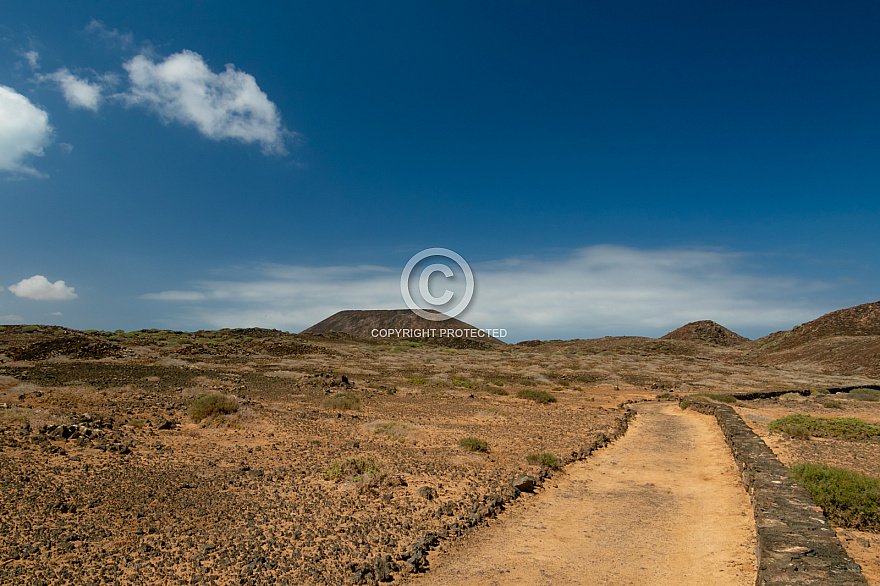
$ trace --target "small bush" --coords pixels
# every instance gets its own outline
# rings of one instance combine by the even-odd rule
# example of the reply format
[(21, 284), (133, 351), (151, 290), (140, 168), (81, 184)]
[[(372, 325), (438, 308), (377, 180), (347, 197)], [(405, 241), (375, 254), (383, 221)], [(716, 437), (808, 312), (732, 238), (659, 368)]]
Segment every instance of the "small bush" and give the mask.
[(779, 396), (779, 400), (796, 400), (801, 398), (801, 395), (799, 393), (789, 392)]
[(680, 401), (679, 405), (682, 410), (687, 409), (692, 403), (693, 402), (689, 399), (685, 398)]
[(488, 380), (489, 384), (494, 385), (499, 387), (503, 387), (504, 385), (503, 381), (495, 379), (489, 381)]
[(860, 530), (876, 532), (880, 530), (880, 480), (850, 471), (821, 464), (801, 463), (791, 467), (790, 476), (807, 489), (816, 503), (822, 508), (830, 521), (836, 525)]
[(509, 394), (507, 390), (502, 388), (489, 386), (487, 390), (492, 394), (505, 396)]
[(409, 379), (407, 382), (411, 384), (415, 384), (424, 385), (428, 383), (427, 379), (421, 378), (412, 378), (414, 379)]
[(708, 395), (705, 395), (711, 399), (724, 403), (732, 404), (738, 402), (735, 396), (724, 394), (712, 394)]
[(188, 410), (188, 414), (195, 422), (199, 422), (209, 417), (232, 414), (238, 411), (239, 405), (235, 397), (219, 394), (200, 394), (190, 406)]
[(827, 389), (820, 388), (810, 389), (810, 395), (812, 396), (823, 395), (827, 395), (831, 392)]
[(458, 387), (462, 387), (472, 389), (479, 389), (479, 384), (468, 380), (463, 378), (456, 378), (452, 381), (452, 385)]
[(365, 478), (373, 478), (379, 474), (379, 467), (372, 457), (357, 456), (338, 460), (332, 463), (330, 467), (322, 473), (324, 480), (339, 482), (343, 480), (348, 480), (354, 482), (359, 482)]
[(359, 398), (348, 393), (338, 393), (326, 398), (323, 403), (325, 407), (327, 407), (339, 410), (356, 410), (360, 409), (360, 402)]
[(538, 454), (534, 453), (527, 456), (527, 460), (530, 464), (537, 465), (553, 469), (558, 469), (560, 465), (559, 459), (553, 453), (544, 453)]
[(531, 400), (537, 403), (542, 404), (554, 403), (558, 400), (551, 394), (543, 390), (529, 389), (523, 389), (518, 391), (516, 396), (519, 398)]
[(662, 393), (656, 396), (657, 399), (667, 399), (674, 398), (674, 394), (667, 392)]
[(481, 452), (488, 453), (489, 450), (487, 442), (473, 437), (466, 437), (459, 440), (458, 444), (466, 450), (474, 452)]
[(820, 402), (821, 405), (826, 408), (842, 409), (844, 405), (838, 401), (830, 399), (828, 399)]
[(845, 395), (849, 398), (863, 401), (880, 402), (880, 390), (868, 388), (858, 388), (850, 391)]
[(880, 437), (880, 425), (874, 425), (855, 418), (819, 418), (806, 415), (796, 414), (780, 418), (769, 423), (768, 431), (783, 433), (803, 439), (811, 437), (836, 438), (853, 441)]

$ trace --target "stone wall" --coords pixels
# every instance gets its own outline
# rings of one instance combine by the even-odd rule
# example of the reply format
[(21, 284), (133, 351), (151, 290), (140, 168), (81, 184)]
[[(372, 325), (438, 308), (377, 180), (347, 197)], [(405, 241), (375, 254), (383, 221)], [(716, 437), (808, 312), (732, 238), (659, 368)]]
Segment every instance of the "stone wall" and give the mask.
[(867, 585), (859, 565), (849, 558), (821, 510), (813, 501), (807, 491), (788, 478), (788, 469), (730, 406), (705, 402), (694, 402), (688, 407), (699, 412), (715, 416), (741, 472), (743, 482), (751, 497), (757, 528), (758, 586), (807, 585), (827, 586), (848, 585)]

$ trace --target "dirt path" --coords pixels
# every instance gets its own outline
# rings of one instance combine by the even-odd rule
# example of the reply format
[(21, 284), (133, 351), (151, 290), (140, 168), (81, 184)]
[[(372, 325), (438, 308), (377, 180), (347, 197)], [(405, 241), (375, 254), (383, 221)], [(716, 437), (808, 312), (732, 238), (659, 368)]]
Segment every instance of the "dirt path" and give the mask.
[(429, 574), (411, 580), (420, 586), (454, 584), (482, 585), (519, 584), (671, 585), (692, 584), (752, 585), (755, 579), (754, 523), (748, 497), (740, 483), (734, 462), (713, 417), (679, 409), (673, 402), (637, 405), (638, 414), (625, 436), (587, 461), (571, 465), (541, 495), (524, 497), (531, 500), (492, 525), (464, 540), (449, 554), (432, 554)]

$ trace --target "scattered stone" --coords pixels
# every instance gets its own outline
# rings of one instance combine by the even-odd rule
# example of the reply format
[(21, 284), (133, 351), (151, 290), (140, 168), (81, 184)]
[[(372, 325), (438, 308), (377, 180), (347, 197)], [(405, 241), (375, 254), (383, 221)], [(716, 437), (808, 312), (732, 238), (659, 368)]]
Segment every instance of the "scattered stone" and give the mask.
[(536, 480), (532, 477), (528, 475), (520, 475), (511, 482), (511, 486), (521, 492), (533, 493), (536, 486)]
[(437, 496), (437, 491), (433, 488), (429, 486), (421, 486), (415, 493), (420, 497), (430, 501), (435, 499)]

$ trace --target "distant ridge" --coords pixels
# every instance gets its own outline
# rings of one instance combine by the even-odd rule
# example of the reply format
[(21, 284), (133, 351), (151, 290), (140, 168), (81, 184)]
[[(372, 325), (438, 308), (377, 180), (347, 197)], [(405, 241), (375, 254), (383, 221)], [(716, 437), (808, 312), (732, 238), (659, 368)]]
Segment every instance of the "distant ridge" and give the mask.
[[(497, 345), (505, 345), (503, 341), (482, 332), (476, 327), (454, 318), (441, 321), (433, 321), (422, 317), (407, 309), (396, 310), (347, 310), (341, 311), (302, 331), (301, 334), (323, 334), (331, 332), (341, 332), (357, 337), (371, 339), (426, 338), (447, 339), (462, 338)], [(461, 330), (461, 336), (451, 334), (441, 335), (441, 330)], [(386, 335), (375, 336), (374, 333), (382, 334), (384, 329)], [(433, 335), (425, 333), (434, 329)]]
[(738, 345), (749, 341), (749, 339), (739, 335), (711, 320), (704, 320), (689, 323), (661, 337), (661, 339), (674, 340), (696, 341), (715, 345), (728, 347)]
[(786, 340), (779, 342), (779, 347), (792, 347), (821, 338), (836, 336), (880, 336), (880, 302), (872, 302), (831, 312), (811, 321), (795, 327), (789, 331), (777, 332), (761, 339), (777, 340), (782, 336)]
[(753, 348), (749, 358), (766, 364), (790, 364), (798, 366), (808, 365), (843, 374), (855, 373), (873, 375), (880, 375), (880, 302), (872, 302), (852, 307), (834, 311), (786, 331), (775, 332), (750, 343)]

